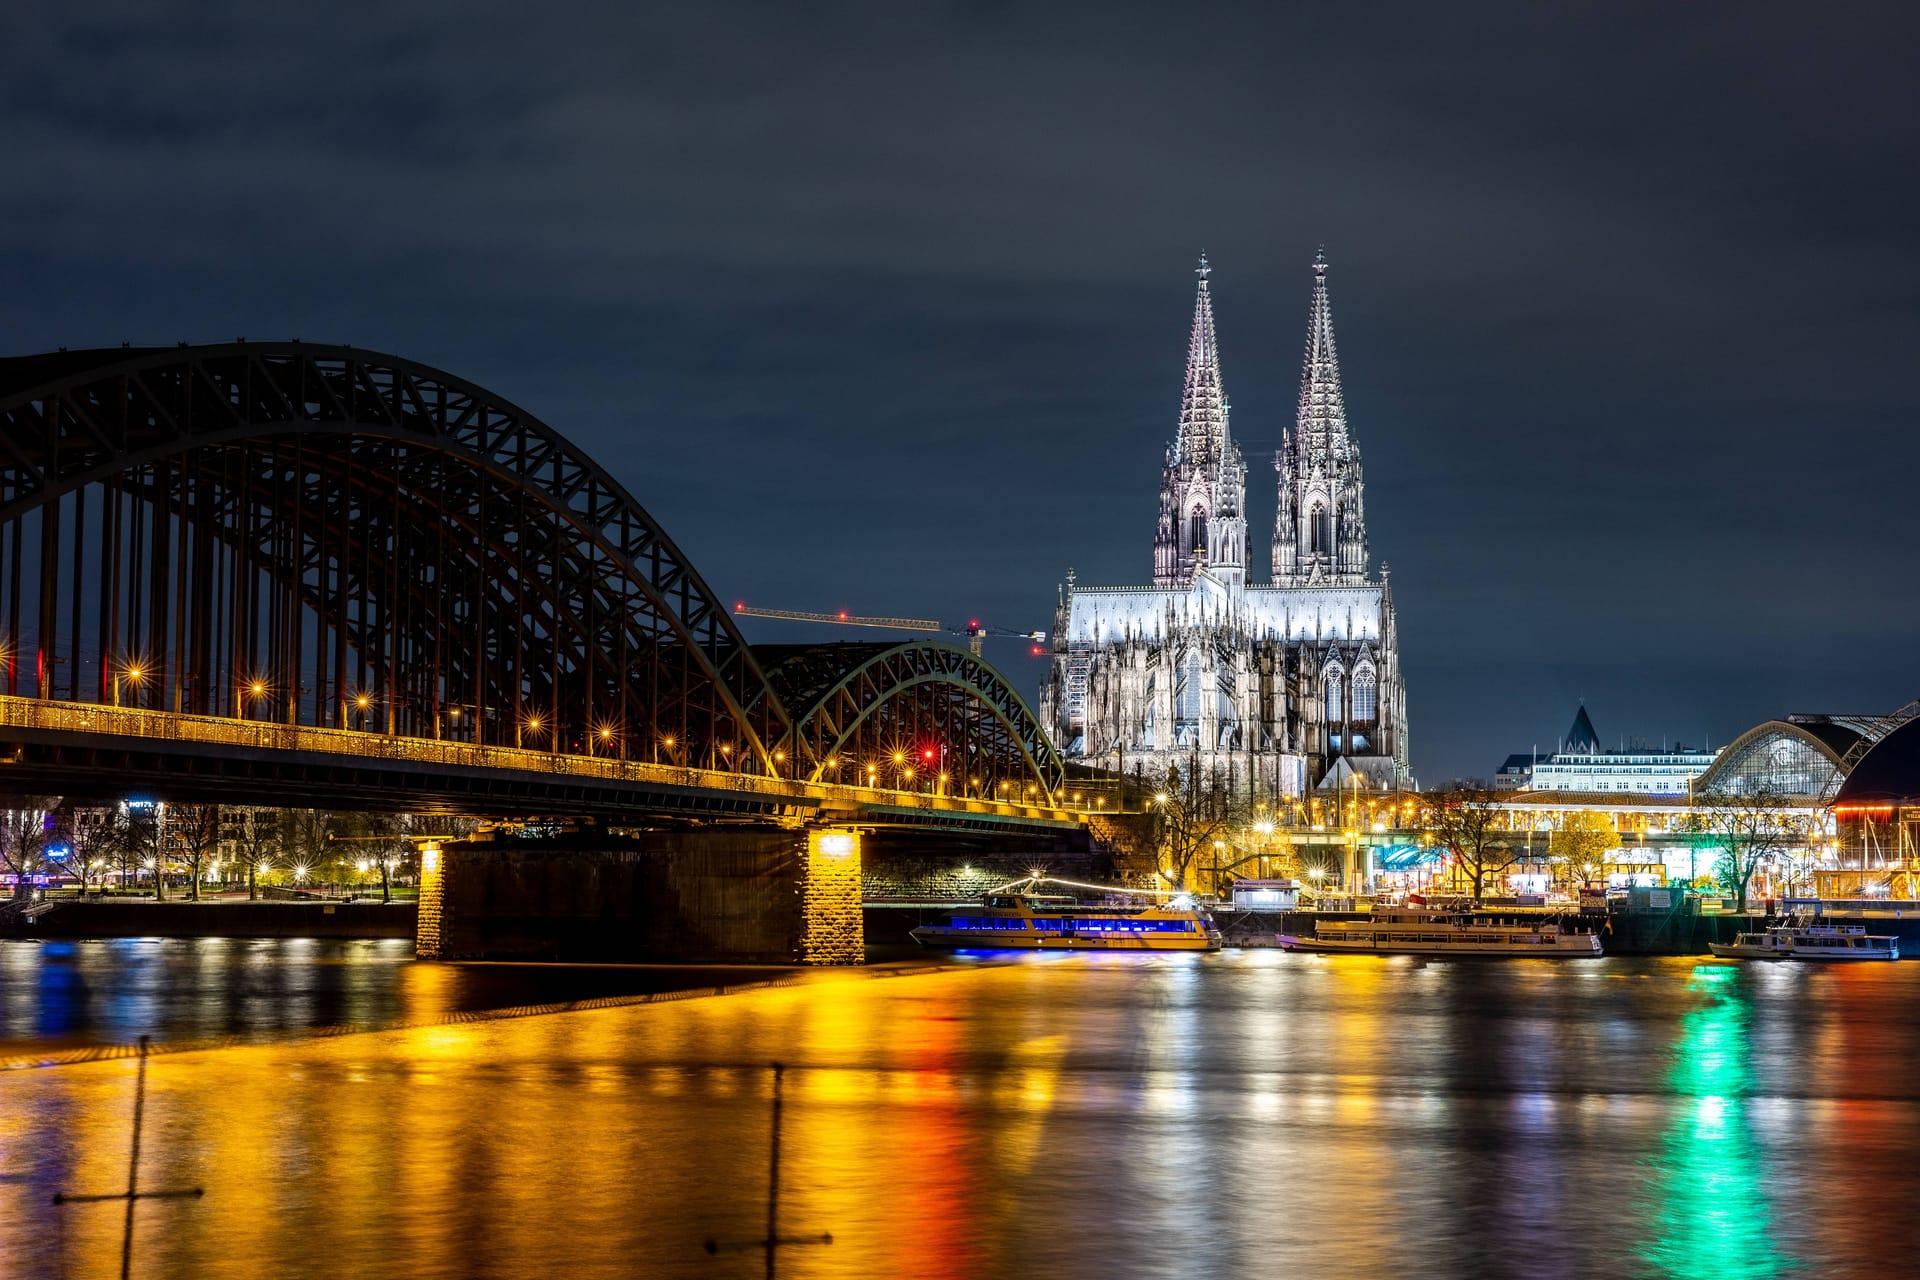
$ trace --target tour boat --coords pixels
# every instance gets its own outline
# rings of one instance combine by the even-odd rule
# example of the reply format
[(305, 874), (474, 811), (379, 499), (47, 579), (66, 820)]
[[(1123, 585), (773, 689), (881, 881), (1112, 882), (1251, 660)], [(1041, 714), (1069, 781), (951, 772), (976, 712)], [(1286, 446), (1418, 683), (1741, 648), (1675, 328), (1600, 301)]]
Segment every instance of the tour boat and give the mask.
[(923, 925), (910, 932), (920, 946), (944, 949), (1215, 951), (1222, 947), (1221, 935), (1199, 911), (1160, 905), (1089, 905), (1071, 897), (1016, 894), (987, 896), (980, 905), (954, 912), (945, 924)]
[(1722, 958), (1785, 959), (1846, 961), (1897, 960), (1900, 955), (1898, 936), (1889, 935), (1868, 935), (1864, 926), (1815, 926), (1785, 924), (1759, 932), (1739, 933), (1731, 944), (1709, 943), (1713, 955)]
[(1278, 945), (1287, 950), (1384, 954), (1510, 956), (1554, 958), (1598, 957), (1604, 950), (1598, 933), (1571, 931), (1556, 920), (1540, 916), (1514, 916), (1474, 910), (1431, 910), (1415, 908), (1379, 909), (1363, 920), (1317, 921), (1312, 936), (1276, 935)]

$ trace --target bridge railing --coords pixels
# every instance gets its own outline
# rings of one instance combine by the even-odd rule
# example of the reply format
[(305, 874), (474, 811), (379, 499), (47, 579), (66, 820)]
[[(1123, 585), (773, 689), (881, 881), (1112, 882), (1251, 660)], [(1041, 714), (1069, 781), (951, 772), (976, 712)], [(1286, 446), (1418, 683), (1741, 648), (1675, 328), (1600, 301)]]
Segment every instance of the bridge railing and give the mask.
[(872, 804), (1003, 816), (1064, 820), (1068, 813), (1048, 806), (830, 784), (519, 747), (493, 746), (330, 728), (0, 695), (0, 728), (196, 743), (257, 751), (318, 753), (459, 769), (504, 770), (636, 784), (743, 793), (789, 801), (805, 799), (855, 808)]

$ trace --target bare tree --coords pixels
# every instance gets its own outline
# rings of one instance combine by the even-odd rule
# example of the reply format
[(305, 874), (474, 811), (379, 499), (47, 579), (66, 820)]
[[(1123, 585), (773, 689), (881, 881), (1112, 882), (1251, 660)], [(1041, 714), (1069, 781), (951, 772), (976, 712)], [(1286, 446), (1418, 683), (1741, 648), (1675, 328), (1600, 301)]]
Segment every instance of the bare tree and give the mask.
[(1472, 884), (1472, 898), (1477, 902), (1483, 898), (1485, 880), (1511, 867), (1519, 858), (1520, 850), (1500, 823), (1503, 814), (1498, 793), (1478, 784), (1456, 783), (1452, 788), (1424, 796), (1422, 819), (1438, 845), (1450, 852)]
[(150, 865), (154, 876), (154, 892), (156, 900), (165, 901), (165, 873), (168, 853), (166, 837), (167, 809), (163, 803), (154, 802), (138, 805), (128, 804), (127, 830), (122, 846), (123, 885), (136, 879), (137, 868)]
[(1196, 763), (1183, 775), (1178, 766), (1169, 766), (1163, 790), (1155, 795), (1156, 839), (1159, 860), (1158, 875), (1175, 889), (1190, 889), (1193, 869), (1202, 856), (1213, 853), (1216, 842), (1224, 842), (1234, 819), (1234, 807), (1223, 786), (1203, 784)]
[(1785, 789), (1765, 779), (1738, 794), (1714, 795), (1703, 799), (1698, 817), (1704, 830), (1720, 849), (1713, 874), (1726, 891), (1736, 896), (1736, 911), (1745, 912), (1751, 880), (1762, 861), (1783, 856), (1806, 842), (1810, 816), (1799, 809)]
[(303, 879), (305, 874), (322, 865), (331, 855), (328, 845), (329, 827), (328, 814), (311, 808), (285, 811), (281, 850), (296, 872), (296, 879)]
[(205, 863), (216, 853), (221, 833), (220, 806), (213, 804), (181, 804), (172, 807), (167, 826), (167, 844), (180, 861), (186, 864), (190, 875), (189, 897), (196, 902), (201, 898), (201, 884)]
[(363, 813), (347, 815), (341, 823), (337, 838), (359, 842), (363, 845), (361, 852), (373, 863), (380, 877), (383, 904), (392, 901), (392, 873), (395, 864), (408, 848), (407, 834), (414, 820), (408, 815)]
[(14, 898), (25, 899), (31, 891), (30, 878), (43, 873), (48, 864), (46, 854), (49, 842), (47, 832), (49, 812), (60, 803), (58, 798), (17, 798), (12, 802), (17, 806), (0, 810), (0, 864), (15, 877)]
[(80, 876), (82, 893), (97, 883), (104, 884), (105, 875), (116, 859), (122, 857), (127, 835), (126, 815), (120, 805), (80, 806), (62, 805), (56, 817), (56, 829), (71, 851), (72, 864)]
[(285, 811), (255, 807), (243, 811), (233, 829), (240, 852), (246, 863), (246, 876), (249, 900), (257, 900), (259, 896), (258, 875), (273, 866), (274, 857), (281, 849), (287, 817)]

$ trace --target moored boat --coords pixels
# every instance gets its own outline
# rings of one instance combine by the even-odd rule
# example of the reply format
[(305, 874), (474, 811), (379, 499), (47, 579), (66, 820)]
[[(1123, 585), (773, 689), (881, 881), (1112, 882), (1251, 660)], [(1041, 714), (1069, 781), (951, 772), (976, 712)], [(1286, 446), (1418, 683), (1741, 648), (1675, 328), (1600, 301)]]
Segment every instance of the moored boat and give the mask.
[(1757, 932), (1738, 933), (1733, 944), (1709, 943), (1712, 954), (1719, 958), (1845, 961), (1898, 960), (1900, 953), (1898, 936), (1866, 934), (1864, 926), (1817, 926), (1788, 923)]
[(1199, 911), (1162, 905), (1086, 904), (1071, 897), (1028, 894), (1007, 894), (986, 896), (981, 905), (955, 911), (944, 924), (918, 926), (909, 935), (921, 946), (940, 949), (1215, 951), (1221, 948), (1221, 935)]
[(1508, 956), (1559, 958), (1597, 957), (1604, 953), (1599, 934), (1569, 929), (1560, 919), (1539, 915), (1516, 915), (1469, 909), (1380, 908), (1364, 920), (1317, 921), (1313, 935), (1277, 935), (1276, 941), (1283, 949), (1319, 952), (1355, 952), (1377, 954)]

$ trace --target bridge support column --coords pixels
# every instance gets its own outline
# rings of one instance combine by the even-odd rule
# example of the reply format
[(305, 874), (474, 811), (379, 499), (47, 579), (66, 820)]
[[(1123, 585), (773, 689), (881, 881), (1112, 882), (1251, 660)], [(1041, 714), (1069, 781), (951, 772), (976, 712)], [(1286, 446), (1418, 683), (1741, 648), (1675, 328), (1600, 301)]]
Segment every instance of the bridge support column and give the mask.
[(808, 832), (805, 861), (802, 869), (800, 963), (815, 965), (857, 965), (863, 963), (865, 947), (861, 896), (862, 878), (860, 833), (854, 830), (825, 829)]
[(437, 844), (429, 843), (421, 847), (418, 901), (416, 924), (416, 957), (423, 959), (440, 959), (443, 953), (442, 926), (444, 910), (445, 886), (444, 854)]
[(864, 962), (860, 835), (851, 829), (729, 826), (709, 829), (653, 831), (619, 836), (587, 829), (546, 839), (490, 838), (450, 843), (436, 857), (423, 854), (416, 951), (424, 959), (540, 959), (573, 961), (843, 965)]

